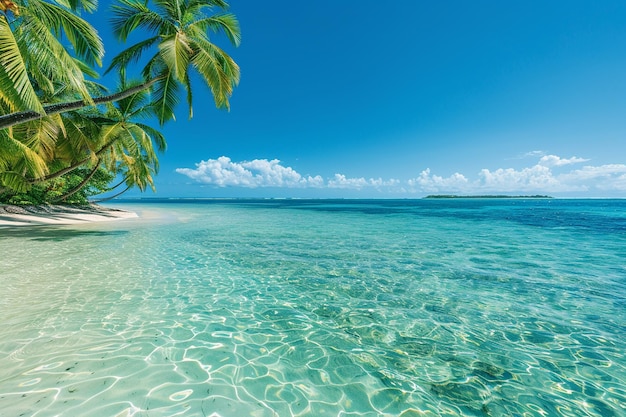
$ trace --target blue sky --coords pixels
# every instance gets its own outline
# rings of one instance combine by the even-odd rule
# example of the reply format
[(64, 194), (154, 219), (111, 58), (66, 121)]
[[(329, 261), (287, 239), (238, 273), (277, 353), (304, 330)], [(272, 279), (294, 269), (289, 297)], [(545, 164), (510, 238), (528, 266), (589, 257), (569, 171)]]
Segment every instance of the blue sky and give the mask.
[[(626, 3), (622, 1), (441, 1), (395, 0), (386, 4), (368, 0), (273, 1), (267, 2), (231, 0), (231, 10), (241, 20), (242, 44), (238, 49), (226, 48), (241, 67), (242, 79), (232, 98), (230, 112), (215, 109), (208, 90), (197, 84), (193, 120), (187, 120), (185, 106), (181, 106), (177, 121), (162, 128), (169, 143), (156, 181), (157, 193), (146, 192), (145, 197), (284, 197), (418, 198), (428, 194), (546, 194), (565, 197), (626, 197)], [(107, 3), (101, 1), (97, 24), (107, 48), (105, 66), (119, 49), (106, 28)], [(214, 42), (226, 46), (219, 37)]]

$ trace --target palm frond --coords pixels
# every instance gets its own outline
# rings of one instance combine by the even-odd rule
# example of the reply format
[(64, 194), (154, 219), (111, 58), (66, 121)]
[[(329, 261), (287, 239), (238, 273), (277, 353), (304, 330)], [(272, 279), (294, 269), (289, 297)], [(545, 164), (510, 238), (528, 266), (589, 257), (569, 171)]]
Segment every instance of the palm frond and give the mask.
[(88, 90), (92, 96), (101, 96), (108, 93), (108, 89), (105, 85), (98, 83), (94, 81), (87, 80), (86, 79), (85, 84)]
[(0, 166), (4, 166), (5, 169), (11, 166), (19, 166), (23, 167), (22, 171), (31, 176), (36, 177), (43, 177), (48, 171), (47, 161), (23, 143), (13, 137), (15, 136), (10, 134), (8, 130), (0, 130), (0, 149), (3, 149), (0, 153)]
[(58, 37), (63, 32), (74, 48), (75, 52), (90, 65), (96, 65), (101, 66), (101, 61), (104, 54), (104, 49), (103, 44), (96, 30), (86, 21), (68, 10), (51, 3), (34, 0), (30, 0), (28, 6), (29, 14), (38, 18), (53, 33)]
[(238, 84), (240, 75), (239, 67), (230, 56), (213, 44), (207, 41), (201, 41), (196, 43), (198, 50), (192, 61), (193, 65), (198, 71), (213, 93), (215, 101), (217, 107), (222, 107), (229, 108), (229, 98), (232, 94), (234, 87)]
[(64, 124), (66, 131), (66, 135), (57, 140), (56, 157), (68, 161), (74, 161), (83, 160), (85, 157), (95, 153), (101, 142), (100, 132), (102, 121), (101, 117), (95, 118), (75, 112), (64, 117)]
[(163, 41), (159, 45), (159, 49), (163, 60), (171, 69), (175, 78), (180, 81), (184, 80), (186, 77), (186, 72), (190, 61), (190, 57), (193, 52), (184, 33), (176, 33), (175, 35)]
[(225, 0), (189, 0), (188, 5), (188, 10), (194, 10), (194, 12), (199, 8), (207, 8), (212, 9), (217, 7), (224, 10), (228, 9), (229, 5)]
[(27, 192), (32, 186), (25, 177), (17, 172), (13, 171), (5, 171), (0, 173), (0, 184), (16, 192), (20, 193)]
[(57, 138), (65, 134), (63, 123), (59, 115), (50, 117), (46, 117), (24, 124), (17, 126), (14, 130), (14, 135), (19, 138), (22, 143), (30, 149), (40, 155), (45, 161), (51, 161), (54, 155)]
[(154, 149), (152, 139), (148, 133), (142, 129), (137, 125), (128, 126), (128, 130), (136, 142), (137, 146), (134, 151), (137, 155), (145, 157), (149, 161), (155, 166), (155, 169), (158, 169), (158, 158)]
[(2, 99), (11, 110), (32, 110), (43, 114), (45, 112), (29, 79), (26, 65), (22, 57), (19, 45), (15, 38), (7, 21), (4, 17), (0, 17), (0, 87)]
[(187, 101), (189, 110), (188, 116), (190, 120), (192, 119), (193, 115), (193, 91), (191, 83), (191, 78), (189, 77), (189, 73), (187, 73), (187, 75), (184, 81), (184, 85), (187, 93)]
[(119, 0), (112, 8), (112, 12), (113, 16), (111, 22), (115, 36), (122, 41), (126, 41), (129, 35), (136, 29), (141, 28), (151, 32), (157, 32), (161, 28), (166, 27), (172, 24), (148, 7), (147, 3), (137, 0)]
[(94, 69), (86, 63), (79, 59), (74, 57), (74, 61), (76, 65), (83, 73), (83, 74), (88, 76), (94, 79), (96, 79), (100, 78), (100, 73)]
[(89, 13), (96, 11), (98, 4), (98, 0), (54, 0), (59, 4), (73, 11), (79, 11), (84, 10)]
[[(127, 120), (131, 118), (144, 115), (149, 113), (150, 95), (149, 90), (145, 89), (137, 92), (127, 97), (121, 99), (114, 103), (111, 103), (117, 112), (119, 118), (123, 118)], [(122, 91), (144, 84), (142, 80), (131, 80), (129, 81), (121, 77), (119, 84), (118, 89)]]
[(156, 44), (160, 39), (159, 35), (140, 42), (126, 49), (116, 56), (113, 59), (110, 65), (103, 74), (106, 74), (116, 68), (120, 69), (128, 66), (129, 64), (138, 62), (142, 54)]
[(190, 25), (190, 27), (200, 29), (201, 32), (205, 33), (209, 30), (219, 34), (221, 32), (225, 34), (234, 46), (238, 47), (241, 42), (241, 31), (239, 23), (235, 15), (228, 13), (215, 15), (206, 18), (197, 20)]
[(178, 94), (180, 86), (173, 74), (171, 70), (166, 70), (162, 77), (154, 86), (152, 91), (153, 107), (155, 113), (161, 125), (170, 120), (175, 119), (174, 110), (179, 101)]
[(164, 152), (167, 147), (166, 139), (161, 132), (147, 125), (140, 123), (136, 123), (136, 125), (147, 133), (152, 139), (157, 147), (158, 152)]
[(167, 16), (168, 20), (180, 22), (182, 19), (182, 17), (185, 13), (186, 1), (174, 0), (153, 0), (154, 5), (156, 10), (160, 11), (163, 16)]
[(75, 58), (70, 55), (57, 38), (50, 33), (42, 21), (37, 19), (25, 19), (20, 28), (21, 32), (18, 41), (22, 54), (26, 59), (26, 63), (31, 75), (36, 81), (39, 87), (48, 93), (53, 94), (55, 89), (54, 84), (58, 82), (67, 84), (86, 101), (91, 102), (91, 97), (85, 83), (82, 67)]
[(161, 54), (155, 54), (146, 64), (142, 71), (142, 76), (145, 79), (149, 79), (153, 77), (156, 77), (160, 75), (166, 73), (167, 67), (163, 61)]
[(12, 146), (13, 139), (11, 129), (4, 129), (0, 131), (0, 172), (7, 170), (11, 164), (11, 162), (15, 159), (16, 155)]

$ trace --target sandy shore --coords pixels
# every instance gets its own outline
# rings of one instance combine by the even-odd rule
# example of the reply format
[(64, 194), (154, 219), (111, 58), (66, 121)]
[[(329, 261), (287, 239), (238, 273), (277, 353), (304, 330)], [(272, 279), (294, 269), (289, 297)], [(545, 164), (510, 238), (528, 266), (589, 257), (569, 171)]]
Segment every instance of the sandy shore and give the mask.
[(35, 206), (26, 206), (0, 205), (0, 227), (47, 225), (74, 224), (115, 220), (138, 217), (136, 213), (96, 205), (82, 206), (47, 205)]

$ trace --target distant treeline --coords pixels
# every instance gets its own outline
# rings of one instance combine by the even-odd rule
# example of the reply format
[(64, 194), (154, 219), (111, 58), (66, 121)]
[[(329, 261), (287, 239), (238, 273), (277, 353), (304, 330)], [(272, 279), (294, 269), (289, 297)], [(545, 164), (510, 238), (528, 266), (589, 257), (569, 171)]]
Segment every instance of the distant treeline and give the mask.
[(521, 198), (526, 199), (548, 199), (553, 197), (546, 195), (519, 195), (515, 196), (505, 195), (429, 195), (423, 198), (432, 199), (449, 199), (453, 198), (470, 199), (492, 199), (496, 198), (517, 199)]

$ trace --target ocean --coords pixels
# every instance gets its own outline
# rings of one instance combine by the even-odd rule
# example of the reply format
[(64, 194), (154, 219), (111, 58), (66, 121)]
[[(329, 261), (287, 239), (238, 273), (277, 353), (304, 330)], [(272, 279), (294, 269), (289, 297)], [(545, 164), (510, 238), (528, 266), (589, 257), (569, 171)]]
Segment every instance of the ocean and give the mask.
[(626, 200), (506, 199), (425, 199), (421, 200), (144, 200), (116, 202), (107, 205), (137, 212), (141, 218), (79, 225), (0, 228), (0, 416), (203, 416), (207, 417), (322, 416), (626, 416)]

